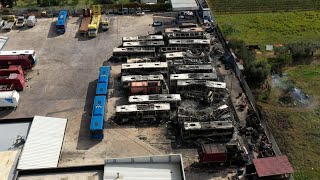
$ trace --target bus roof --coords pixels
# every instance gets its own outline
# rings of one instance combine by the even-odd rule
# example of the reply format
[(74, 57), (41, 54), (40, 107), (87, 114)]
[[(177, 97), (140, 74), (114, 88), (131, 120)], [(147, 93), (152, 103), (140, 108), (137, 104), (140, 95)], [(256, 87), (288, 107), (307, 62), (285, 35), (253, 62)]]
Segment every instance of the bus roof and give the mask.
[(116, 111), (117, 113), (126, 112), (135, 112), (152, 111), (170, 111), (170, 104), (168, 103), (157, 103), (153, 104), (132, 104), (128, 105), (116, 106)]
[(99, 76), (98, 83), (108, 83), (110, 72), (110, 66), (101, 66), (99, 70)]
[(29, 54), (33, 55), (35, 51), (33, 50), (14, 50), (12, 51), (0, 51), (0, 55), (16, 55), (25, 54)]
[(94, 100), (93, 111), (92, 115), (94, 116), (99, 115), (104, 116), (104, 112), (106, 100), (106, 96), (102, 95), (98, 96), (95, 96)]
[(128, 100), (130, 103), (134, 103), (155, 102), (176, 102), (181, 101), (181, 97), (180, 94), (153, 94), (151, 95), (139, 95), (129, 96)]
[(134, 75), (122, 76), (121, 79), (122, 82), (132, 82), (147, 81), (153, 81), (162, 80), (164, 79), (163, 75), (159, 74), (157, 75)]
[(107, 92), (108, 87), (108, 83), (99, 83), (97, 84), (96, 93), (98, 95), (106, 95), (108, 91)]
[(57, 26), (61, 25), (65, 25), (65, 21), (67, 17), (68, 13), (68, 11), (66, 10), (61, 10), (59, 13), (57, 23), (56, 25), (59, 25)]
[(185, 74), (171, 74), (170, 76), (170, 80), (190, 80), (194, 79), (195, 80), (200, 80), (204, 79), (209, 80), (213, 80), (217, 79), (217, 74), (215, 73), (189, 73)]
[(103, 121), (103, 116), (93, 116), (91, 117), (90, 130), (99, 130), (103, 129), (103, 123), (104, 119)]
[(168, 68), (168, 66), (167, 62), (147, 62), (145, 63), (130, 63), (122, 64), (122, 69), (129, 69), (144, 68)]

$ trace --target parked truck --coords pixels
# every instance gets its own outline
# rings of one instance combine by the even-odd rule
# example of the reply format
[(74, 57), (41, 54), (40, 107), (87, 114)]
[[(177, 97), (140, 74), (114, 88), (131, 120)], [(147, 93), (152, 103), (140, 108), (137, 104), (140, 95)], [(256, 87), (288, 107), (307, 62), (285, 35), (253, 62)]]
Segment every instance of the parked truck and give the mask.
[(83, 9), (82, 12), (83, 10), (83, 15), (79, 29), (79, 33), (82, 34), (87, 34), (88, 32), (88, 25), (90, 24), (91, 20), (91, 10), (89, 9)]
[(21, 65), (23, 69), (30, 69), (35, 65), (35, 61), (30, 55), (24, 54), (20, 54), (22, 55), (9, 56), (11, 55), (0, 55), (0, 66), (18, 65)]
[(21, 66), (19, 65), (10, 65), (8, 68), (0, 69), (0, 91), (10, 91), (14, 90), (21, 91), (24, 89), (25, 85), (25, 80), (24, 73)]
[(217, 165), (226, 164), (242, 164), (247, 157), (247, 151), (242, 148), (241, 148), (239, 144), (201, 144), (201, 146), (198, 150), (198, 154), (199, 162), (202, 164), (213, 164)]
[(0, 92), (0, 108), (5, 108), (12, 107), (14, 108), (18, 106), (20, 97), (19, 93), (16, 91), (3, 91), (5, 92)]
[(109, 29), (109, 21), (107, 17), (106, 17), (104, 18), (103, 18), (101, 22), (102, 28), (105, 32), (106, 31)]
[(92, 6), (93, 12), (93, 16), (91, 22), (88, 26), (88, 36), (91, 37), (96, 37), (98, 33), (99, 28), (101, 19), (101, 9), (100, 5), (94, 5)]
[(19, 28), (23, 27), (26, 23), (26, 20), (24, 16), (18, 16), (17, 19), (16, 25), (14, 25), (18, 28)]
[(10, 31), (15, 24), (16, 23), (16, 19), (15, 15), (9, 15), (5, 17), (7, 20), (7, 21), (3, 27), (2, 26), (2, 30), (5, 30)]
[(29, 16), (26, 22), (27, 26), (30, 27), (34, 27), (37, 21), (36, 17), (34, 16)]

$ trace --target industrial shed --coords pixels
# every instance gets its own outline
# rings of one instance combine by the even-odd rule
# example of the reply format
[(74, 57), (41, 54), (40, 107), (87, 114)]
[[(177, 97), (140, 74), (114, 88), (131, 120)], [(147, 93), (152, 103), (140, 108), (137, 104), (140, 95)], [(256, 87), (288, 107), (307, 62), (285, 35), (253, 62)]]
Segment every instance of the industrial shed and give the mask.
[(294, 171), (290, 162), (289, 161), (287, 156), (283, 155), (283, 156), (270, 157), (254, 159), (253, 162), (254, 165), (257, 172), (258, 177), (262, 178), (262, 177), (266, 178), (267, 177), (271, 177), (283, 175), (288, 175), (294, 172)]
[(199, 10), (199, 8), (196, 1), (194, 0), (171, 0), (172, 8), (173, 11), (192, 11)]
[(129, 180), (138, 179), (146, 179), (151, 180), (155, 179), (168, 180), (185, 180), (185, 177), (183, 167), (182, 156), (179, 154), (175, 154), (173, 155), (161, 155), (157, 156), (137, 157), (128, 158), (110, 159), (105, 160), (104, 173), (104, 180), (125, 179)]
[(30, 130), (19, 161), (17, 169), (23, 170), (28, 169), (33, 169), (48, 168), (57, 167), (63, 142), (67, 120), (67, 119), (38, 116), (35, 116), (32, 122)]

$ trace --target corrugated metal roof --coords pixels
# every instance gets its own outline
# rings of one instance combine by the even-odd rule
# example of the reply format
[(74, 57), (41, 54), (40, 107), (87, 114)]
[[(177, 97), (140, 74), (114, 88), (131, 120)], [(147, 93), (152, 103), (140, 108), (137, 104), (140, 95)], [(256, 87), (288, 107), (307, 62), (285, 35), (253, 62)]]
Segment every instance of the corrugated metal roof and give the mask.
[(64, 137), (65, 130), (67, 122), (67, 119), (38, 116), (35, 116), (32, 123), (26, 142), (23, 148), (22, 154), (19, 161), (18, 169), (29, 169), (44, 168), (57, 167), (60, 155), (60, 153)]
[(195, 10), (199, 10), (199, 8), (195, 0), (171, 0), (172, 8), (175, 11), (184, 11)]
[(4, 36), (0, 36), (0, 50), (2, 50), (6, 44), (9, 38)]
[(289, 174), (294, 172), (294, 171), (291, 164), (288, 159), (287, 156), (283, 155), (284, 156), (280, 156), (263, 158), (254, 159), (253, 162), (259, 177), (275, 176), (276, 175)]

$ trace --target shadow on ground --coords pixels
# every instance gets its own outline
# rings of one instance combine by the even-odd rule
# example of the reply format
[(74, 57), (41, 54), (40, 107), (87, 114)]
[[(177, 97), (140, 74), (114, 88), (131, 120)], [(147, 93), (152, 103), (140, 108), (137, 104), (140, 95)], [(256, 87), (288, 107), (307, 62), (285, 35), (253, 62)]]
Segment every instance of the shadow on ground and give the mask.
[(95, 93), (96, 88), (97, 80), (90, 82), (88, 85), (87, 93), (85, 101), (84, 109), (84, 113), (82, 114), (79, 132), (77, 145), (76, 149), (79, 150), (87, 150), (91, 148), (100, 142), (101, 141), (92, 141), (90, 138), (90, 126), (91, 116), (93, 104)]
[(54, 22), (51, 22), (47, 37), (48, 38), (54, 38), (59, 36), (60, 34), (59, 35), (56, 31), (56, 21), (52, 21)]

